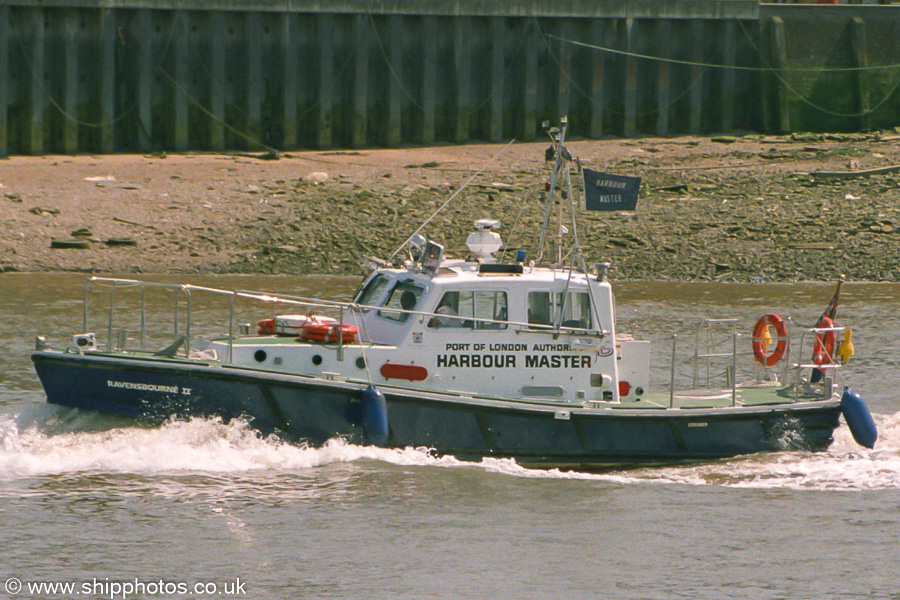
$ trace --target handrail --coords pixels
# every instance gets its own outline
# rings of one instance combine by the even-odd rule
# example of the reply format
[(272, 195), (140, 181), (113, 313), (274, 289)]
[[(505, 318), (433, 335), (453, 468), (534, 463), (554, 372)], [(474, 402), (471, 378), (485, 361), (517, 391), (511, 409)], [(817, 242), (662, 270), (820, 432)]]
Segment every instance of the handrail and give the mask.
[(675, 372), (676, 348), (677, 334), (672, 333), (672, 338), (671, 366), (670, 375), (670, 399), (669, 408), (674, 408), (675, 382)]
[(178, 289), (183, 288), (182, 284), (175, 284), (156, 282), (151, 282), (129, 279), (98, 277), (94, 276), (86, 281), (84, 289), (83, 314), (83, 323), (82, 328), (85, 333), (88, 329), (88, 296), (90, 287), (92, 283), (107, 283), (111, 284), (110, 297), (110, 311), (108, 329), (108, 334), (111, 341), (112, 335), (111, 335), (113, 319), (114, 294), (117, 287), (128, 286), (139, 286), (141, 290), (141, 346), (144, 350), (146, 343), (146, 304), (145, 291), (146, 287), (154, 287)]
[[(823, 342), (822, 350), (827, 361), (820, 365), (816, 363), (809, 364), (801, 363), (794, 363), (791, 367), (799, 369), (805, 368), (832, 369), (840, 368), (841, 364), (835, 361), (835, 357), (828, 353), (827, 348)], [(848, 328), (843, 326), (833, 326), (822, 328), (816, 327), (804, 329), (801, 335), (801, 349), (806, 335), (806, 334), (811, 333), (815, 335), (826, 334), (830, 332), (837, 333), (842, 333)], [(835, 352), (839, 351), (840, 347), (835, 336)]]
[[(228, 351), (225, 361), (230, 364), (233, 360), (233, 347), (235, 336), (235, 301), (240, 298), (264, 302), (301, 306), (308, 310), (339, 310), (339, 325), (346, 323), (347, 315), (372, 310), (402, 312), (424, 319), (448, 316), (432, 312), (396, 309), (370, 305), (361, 305), (352, 302), (324, 300), (290, 295), (275, 295), (254, 290), (228, 290), (198, 285), (142, 281), (131, 279), (100, 277), (92, 277), (85, 283), (83, 315), (83, 332), (88, 330), (89, 291), (92, 284), (110, 285), (110, 300), (108, 310), (108, 343), (111, 349), (115, 316), (115, 292), (125, 287), (139, 287), (141, 295), (140, 305), (141, 349), (146, 351), (146, 288), (168, 289), (174, 291), (173, 322), (173, 339), (178, 339), (180, 330), (180, 310), (183, 294), (187, 304), (187, 313), (185, 327), (185, 352), (189, 354), (192, 340), (193, 292), (202, 292), (229, 297)], [(609, 331), (571, 327), (562, 327), (558, 330), (551, 325), (544, 326), (525, 322), (474, 317), (465, 317), (466, 321), (510, 327), (518, 334), (523, 332), (553, 336), (557, 338), (560, 334), (603, 338), (608, 335)], [(343, 337), (341, 328), (338, 333), (341, 342)]]
[(108, 324), (107, 347), (107, 352), (112, 352), (113, 348), (113, 329), (114, 307), (114, 294), (116, 285), (114, 282), (110, 289), (110, 298), (109, 311)]
[(141, 325), (140, 323), (141, 331), (141, 350), (146, 350), (146, 302), (145, 287), (141, 286)]
[[(729, 353), (710, 354), (710, 348), (712, 341), (712, 324), (739, 322), (738, 318), (723, 318), (711, 319), (707, 318), (698, 322), (695, 340), (695, 346), (693, 370), (693, 387), (697, 388), (699, 384), (699, 359), (704, 358), (726, 358), (733, 355)], [(702, 354), (699, 353), (701, 332), (705, 325), (706, 329), (706, 353)], [(710, 362), (706, 360), (706, 386), (709, 388), (711, 379)]]
[(735, 330), (732, 335), (732, 375), (731, 379), (732, 387), (732, 401), (731, 406), (735, 407), (737, 403), (737, 339), (741, 334)]
[[(843, 333), (847, 328), (843, 326), (833, 326), (822, 328), (816, 327), (804, 329), (801, 334), (800, 348), (803, 348), (804, 344), (805, 336), (809, 333), (816, 335), (822, 334), (823, 335), (830, 332), (837, 333)], [(818, 368), (825, 368), (839, 366), (839, 363), (835, 363), (833, 356), (827, 352), (827, 349), (823, 342), (823, 352), (828, 360), (827, 364), (815, 365)], [(809, 366), (796, 363), (792, 366), (796, 368), (803, 368)], [(835, 335), (835, 351), (839, 350), (839, 346)]]
[(178, 339), (177, 331), (178, 325), (177, 311), (178, 303), (178, 296), (183, 292), (187, 295), (187, 314), (185, 330), (185, 349), (186, 355), (189, 355), (191, 344), (191, 328), (192, 306), (192, 298), (189, 286), (181, 286), (176, 291), (176, 302), (175, 324), (176, 330), (175, 339)]
[[(726, 387), (731, 389), (732, 405), (737, 403), (737, 365), (739, 357), (752, 354), (752, 352), (738, 352), (738, 338), (742, 337), (740, 332), (732, 330), (732, 341), (730, 351), (719, 352), (711, 343), (711, 324), (737, 322), (736, 318), (702, 319), (697, 325), (695, 332), (695, 346), (693, 356), (693, 388), (700, 388), (700, 360), (706, 361), (707, 379), (706, 387), (710, 387), (710, 364), (713, 359), (723, 359), (732, 358), (726, 370)], [(822, 348), (827, 359), (821, 364), (790, 361), (791, 354), (795, 349), (792, 343), (794, 321), (789, 317), (785, 317), (788, 327), (785, 339), (786, 345), (781, 375), (783, 381), (793, 380), (799, 384), (801, 369), (814, 368), (826, 371), (837, 372), (839, 377), (841, 364), (834, 359), (838, 348), (837, 339), (833, 353), (828, 353), (827, 348)], [(802, 353), (809, 334), (822, 335), (831, 332), (842, 332), (847, 328), (841, 326), (825, 327), (802, 328), (798, 347)], [(670, 387), (674, 388), (674, 369), (675, 359), (674, 352), (675, 336), (673, 336), (673, 345), (672, 372), (670, 376)], [(796, 378), (789, 378), (789, 371), (796, 371)], [(703, 337), (704, 327), (706, 331), (705, 348)]]

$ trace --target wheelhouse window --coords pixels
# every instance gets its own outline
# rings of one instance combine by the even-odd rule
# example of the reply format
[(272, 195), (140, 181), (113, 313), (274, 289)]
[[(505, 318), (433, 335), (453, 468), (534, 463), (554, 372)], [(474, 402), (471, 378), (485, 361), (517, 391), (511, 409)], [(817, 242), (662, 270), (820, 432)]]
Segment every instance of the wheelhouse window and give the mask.
[(407, 311), (415, 310), (424, 291), (423, 287), (417, 284), (412, 280), (405, 280), (396, 284), (391, 291), (384, 304), (383, 308), (378, 311), (378, 316), (398, 322), (406, 322), (411, 314)]
[(590, 295), (585, 292), (570, 292), (565, 300), (565, 294), (556, 292), (529, 292), (528, 297), (528, 324), (536, 326), (554, 326), (562, 311), (561, 327), (566, 327), (588, 329), (592, 327)]
[(379, 300), (383, 293), (390, 283), (390, 279), (382, 274), (378, 274), (369, 281), (356, 297), (355, 303), (365, 306), (372, 306)]
[(505, 322), (508, 318), (507, 299), (507, 292), (497, 291), (448, 291), (442, 297), (435, 311), (438, 316), (429, 320), (428, 327), (433, 328), (440, 328), (444, 327), (476, 329), (481, 330), (499, 330), (508, 328)]

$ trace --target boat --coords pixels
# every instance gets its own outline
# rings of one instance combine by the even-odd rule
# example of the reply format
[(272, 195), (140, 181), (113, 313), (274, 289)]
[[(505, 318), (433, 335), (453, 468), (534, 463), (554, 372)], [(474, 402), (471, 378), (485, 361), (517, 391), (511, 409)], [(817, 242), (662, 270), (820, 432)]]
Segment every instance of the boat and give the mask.
[[(368, 259), (370, 271), (351, 300), (335, 301), (254, 291), (98, 277), (87, 280), (81, 328), (59, 345), (39, 336), (31, 358), (50, 403), (157, 422), (195, 417), (244, 418), (261, 433), (316, 446), (338, 437), (351, 443), (400, 448), (415, 447), (465, 460), (509, 458), (524, 466), (594, 471), (629, 466), (716, 460), (750, 453), (791, 450), (821, 451), (830, 447), (842, 413), (858, 443), (872, 448), (878, 434), (865, 402), (843, 383), (843, 369), (852, 352), (851, 330), (834, 322), (840, 288), (813, 328), (784, 315), (766, 310), (752, 329), (731, 318), (699, 320), (687, 378), (676, 372), (684, 361), (676, 361), (677, 337), (672, 342), (669, 385), (650, 383), (651, 342), (617, 329), (615, 303), (608, 262), (589, 266), (577, 238), (577, 213), (582, 200), (618, 207), (630, 182), (593, 172), (580, 189), (576, 175), (589, 173), (565, 148), (566, 121), (559, 127), (546, 127), (553, 144), (547, 154), (552, 163), (539, 249), (533, 261), (521, 250), (507, 260), (497, 219), (478, 219), (466, 245), (472, 256), (453, 258), (420, 227), (389, 260)], [(171, 337), (149, 349), (144, 297), (150, 293), (172, 294), (174, 310)], [(208, 297), (218, 298), (224, 310), (216, 331), (199, 334), (192, 316), (195, 304)], [(140, 322), (138, 338), (120, 326), (123, 311), (118, 298), (127, 290), (141, 299), (129, 317)], [(98, 286), (110, 299), (98, 323), (89, 323)], [(258, 323), (242, 322), (241, 311), (258, 303)], [(554, 235), (558, 243), (553, 257), (543, 256)], [(554, 206), (561, 217), (557, 229), (552, 228)]]

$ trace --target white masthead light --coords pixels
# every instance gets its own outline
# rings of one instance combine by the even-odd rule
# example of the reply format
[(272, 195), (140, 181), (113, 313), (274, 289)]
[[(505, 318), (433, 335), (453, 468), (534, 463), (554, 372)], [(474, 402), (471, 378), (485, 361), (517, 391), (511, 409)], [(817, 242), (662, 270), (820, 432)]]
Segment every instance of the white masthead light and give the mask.
[(501, 236), (494, 231), (500, 228), (500, 221), (492, 219), (481, 219), (475, 222), (476, 231), (470, 234), (467, 239), (466, 243), (469, 250), (475, 254), (480, 262), (496, 262), (492, 254), (500, 249), (502, 245)]

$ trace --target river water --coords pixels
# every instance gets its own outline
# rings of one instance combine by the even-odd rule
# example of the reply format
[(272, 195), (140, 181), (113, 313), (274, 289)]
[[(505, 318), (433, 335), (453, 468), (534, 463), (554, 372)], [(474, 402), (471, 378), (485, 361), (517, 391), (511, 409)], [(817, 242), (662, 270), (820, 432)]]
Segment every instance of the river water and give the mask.
[[(693, 466), (628, 470), (597, 475), (527, 470), (502, 459), (468, 464), (415, 449), (387, 450), (332, 443), (320, 449), (260, 438), (246, 424), (199, 420), (146, 427), (123, 419), (47, 405), (28, 357), (38, 333), (61, 341), (80, 329), (84, 275), (2, 275), (0, 285), (0, 597), (47, 598), (425, 598), (470, 599), (617, 598), (900, 598), (900, 401), (898, 284), (846, 284), (838, 312), (839, 322), (854, 327), (855, 357), (846, 370), (849, 384), (867, 400), (880, 430), (875, 450), (860, 449), (842, 425), (829, 452), (758, 455)], [(653, 341), (655, 359), (668, 361), (672, 332), (690, 331), (700, 317), (739, 316), (748, 332), (757, 317), (771, 309), (811, 325), (830, 299), (834, 286), (821, 284), (785, 285), (655, 284), (624, 283), (616, 287), (620, 324)], [(303, 295), (314, 293), (346, 298), (358, 283), (349, 279), (213, 277), (192, 279), (192, 283)], [(171, 305), (150, 302), (148, 321), (164, 321)], [(667, 366), (653, 369), (653, 384), (667, 382)], [(196, 322), (221, 323), (199, 307)], [(72, 585), (40, 591), (37, 585)]]

